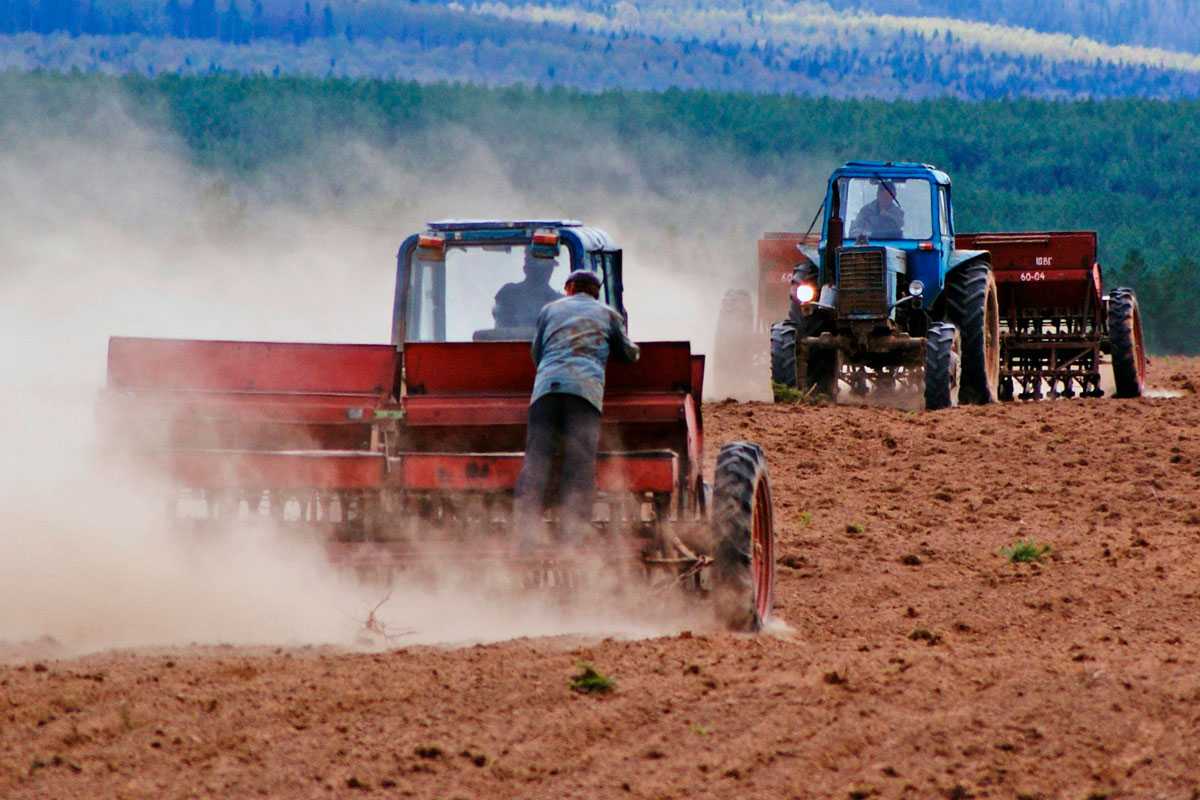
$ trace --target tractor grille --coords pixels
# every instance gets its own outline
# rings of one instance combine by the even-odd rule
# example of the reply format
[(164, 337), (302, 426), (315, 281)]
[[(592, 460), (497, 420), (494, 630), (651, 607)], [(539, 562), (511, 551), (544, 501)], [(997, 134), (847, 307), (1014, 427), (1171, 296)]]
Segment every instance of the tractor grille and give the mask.
[(839, 316), (868, 317), (885, 318), (888, 314), (888, 300), (886, 293), (884, 251), (880, 249), (841, 251), (838, 256), (839, 279), (837, 301)]

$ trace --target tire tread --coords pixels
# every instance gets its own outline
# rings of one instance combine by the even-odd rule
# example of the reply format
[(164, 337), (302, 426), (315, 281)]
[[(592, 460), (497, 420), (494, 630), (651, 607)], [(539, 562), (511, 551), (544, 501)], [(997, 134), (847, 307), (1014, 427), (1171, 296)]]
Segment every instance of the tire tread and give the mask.
[(1138, 373), (1138, 342), (1135, 336), (1135, 321), (1138, 310), (1137, 298), (1133, 290), (1126, 288), (1116, 288), (1109, 293), (1108, 320), (1108, 328), (1112, 351), (1112, 364), (1117, 398), (1139, 398), (1143, 392), (1143, 379)]
[(954, 341), (957, 330), (951, 323), (934, 323), (928, 330), (926, 339), (924, 391), (925, 406), (926, 410), (940, 410), (953, 406), (952, 388), (953, 376), (951, 370), (952, 366)]
[[(985, 329), (987, 322), (986, 312), (990, 296), (995, 298), (996, 284), (989, 264), (983, 260), (963, 265), (949, 276), (946, 287), (946, 317), (959, 328), (962, 359), (960, 394), (960, 402), (966, 404), (987, 404), (996, 401), (999, 385), (993, 385), (988, 376), (987, 360), (999, 356), (986, 353), (987, 333)], [(1000, 344), (997, 337), (997, 351)]]
[(771, 325), (771, 381), (793, 388), (798, 388), (797, 377), (796, 345), (799, 331), (795, 323), (790, 320), (786, 320)]
[[(764, 621), (758, 617), (754, 603), (755, 597), (752, 530), (757, 493), (760, 482), (768, 481), (765, 455), (759, 445), (748, 442), (732, 442), (721, 448), (717, 459), (712, 496), (713, 570), (719, 616), (734, 630), (759, 631)], [(766, 591), (774, 592), (771, 585)]]

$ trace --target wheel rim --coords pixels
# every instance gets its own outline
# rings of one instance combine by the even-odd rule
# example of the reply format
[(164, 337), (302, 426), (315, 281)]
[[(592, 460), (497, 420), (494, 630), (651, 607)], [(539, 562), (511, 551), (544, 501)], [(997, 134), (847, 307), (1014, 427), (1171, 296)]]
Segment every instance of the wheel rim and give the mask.
[(1142, 340), (1142, 329), (1140, 317), (1140, 310), (1135, 307), (1133, 317), (1132, 334), (1133, 346), (1135, 357), (1137, 384), (1139, 391), (1144, 387), (1146, 364), (1145, 352)]
[(774, 564), (771, 501), (769, 486), (765, 480), (759, 480), (756, 486), (751, 536), (754, 607), (756, 622), (760, 624), (768, 618), (773, 604)]
[(951, 361), (949, 372), (950, 385), (949, 393), (950, 407), (959, 406), (959, 395), (961, 383), (961, 343), (959, 331), (955, 330), (952, 342), (950, 357)]
[(1000, 363), (999, 342), (999, 315), (997, 290), (993, 277), (989, 281), (985, 311), (984, 323), (985, 327), (985, 354), (988, 385), (994, 391), (998, 388)]

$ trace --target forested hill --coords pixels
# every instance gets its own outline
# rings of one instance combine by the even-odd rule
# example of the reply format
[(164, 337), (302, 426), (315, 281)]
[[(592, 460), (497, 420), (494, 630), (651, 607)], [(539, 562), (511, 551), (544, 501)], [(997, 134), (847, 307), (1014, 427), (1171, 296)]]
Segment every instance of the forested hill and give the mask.
[[(587, 90), (684, 88), (840, 97), (921, 98), (940, 96), (981, 99), (1021, 96), (1057, 98), (1138, 96), (1171, 99), (1200, 95), (1200, 50), (1193, 48), (1200, 13), (1182, 0), (1165, 0), (1143, 15), (1147, 0), (1113, 0), (1035, 4), (1032, 0), (1000, 0), (992, 4), (920, 0), (906, 13), (892, 0), (788, 2), (781, 0), (545, 0), (389, 1), (381, 0), (0, 0), (0, 69), (159, 74), (249, 73), (575, 87)], [(1140, 14), (1137, 25), (1125, 25), (1130, 14)]]
[(838, 11), (865, 11), (892, 15), (946, 17), (1023, 27), (1042, 32), (1062, 33), (1086, 37), (1113, 44), (1130, 44), (1195, 52), (1200, 51), (1200, 5), (1192, 0), (1059, 0), (1055, 3), (1044, 0), (825, 0)]
[[(709, 249), (746, 254), (742, 262), (728, 264), (731, 278), (751, 266), (758, 231), (804, 228), (815, 210), (830, 166), (851, 159), (889, 159), (931, 162), (948, 171), (955, 182), (956, 220), (961, 230), (1098, 229), (1107, 283), (1135, 285), (1144, 301), (1150, 341), (1156, 351), (1200, 351), (1196, 306), (1200, 293), (1200, 229), (1188, 222), (1200, 217), (1194, 174), (1200, 146), (1200, 102), (1107, 101), (1067, 103), (1029, 100), (975, 103), (944, 99), (924, 102), (843, 101), (672, 90), (664, 93), (608, 92), (599, 94), (514, 87), (501, 89), (402, 82), (216, 77), (201, 78), (26, 75), (0, 73), (0, 139), (51, 127), (87, 137), (91, 118), (109, 113), (116, 96), (136, 127), (159, 132), (161, 141), (178, 140), (194, 162), (218, 181), (278, 180), (290, 170), (309, 171), (330, 141), (349, 147), (361, 144), (449, 179), (444, 191), (471, 185), (458, 162), (483, 150), (514, 187), (545, 199), (564, 214), (595, 213), (577, 207), (579, 197), (592, 190), (604, 198), (594, 206), (619, 222), (647, 195), (662, 209), (683, 204), (701, 209), (671, 236), (722, 239)], [(316, 170), (334, 198), (346, 192), (344, 170)], [(723, 219), (748, 217), (747, 229), (728, 242)], [(470, 132), (465, 145), (454, 132)]]

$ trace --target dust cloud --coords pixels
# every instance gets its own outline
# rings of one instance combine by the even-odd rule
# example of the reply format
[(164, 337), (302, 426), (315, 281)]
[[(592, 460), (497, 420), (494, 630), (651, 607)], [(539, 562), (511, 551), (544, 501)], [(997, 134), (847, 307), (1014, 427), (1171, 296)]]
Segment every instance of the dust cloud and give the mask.
[[(453, 153), (468, 181), (423, 173), (401, 151), (331, 140), (304, 158), (239, 181), (195, 166), (173, 135), (133, 124), (115, 95), (73, 125), (8, 121), (0, 154), (0, 192), (7, 208), (0, 218), (0, 330), (5, 352), (0, 410), (6, 454), (0, 469), (0, 643), (52, 637), (69, 653), (115, 646), (188, 644), (193, 642), (363, 644), (363, 624), (383, 593), (330, 570), (320, 554), (265, 526), (206, 541), (178, 538), (163, 529), (164, 488), (156, 476), (120, 471), (107, 460), (95, 408), (104, 384), (107, 340), (112, 335), (341, 342), (388, 342), (396, 247), (427, 220), (443, 217), (567, 215), (607, 228), (625, 248), (627, 296), (634, 336), (642, 340), (691, 338), (700, 352), (710, 348), (721, 296), (727, 288), (754, 285), (754, 240), (760, 230), (790, 224), (804, 213), (777, 209), (785, 181), (762, 192), (735, 169), (709, 165), (712, 192), (687, 193), (696, 181), (650, 187), (615, 138), (599, 137), (568, 176), (535, 193), (519, 190), (506, 165), (465, 130), (442, 131), (439, 145)], [(389, 631), (403, 631), (403, 642), (459, 642), (562, 633), (645, 636), (696, 622), (681, 614), (651, 622), (637, 610), (659, 602), (636, 599), (622, 611), (604, 608), (603, 598), (571, 609), (481, 594), (453, 584), (436, 589), (397, 586), (376, 614)]]

